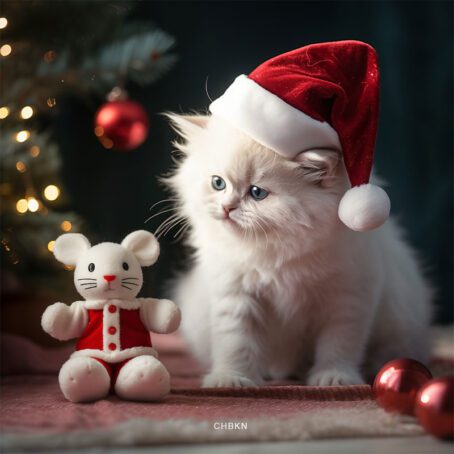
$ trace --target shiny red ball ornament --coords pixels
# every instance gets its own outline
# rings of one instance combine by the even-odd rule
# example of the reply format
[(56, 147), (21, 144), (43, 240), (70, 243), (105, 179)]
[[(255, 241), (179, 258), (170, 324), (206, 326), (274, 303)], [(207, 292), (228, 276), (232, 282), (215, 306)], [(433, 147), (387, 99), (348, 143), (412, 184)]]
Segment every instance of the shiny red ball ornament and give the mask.
[(375, 378), (373, 385), (373, 392), (378, 404), (387, 411), (410, 415), (414, 415), (414, 407), (417, 394), (420, 388), (432, 378), (432, 374), (424, 365), (417, 361), (412, 359), (396, 359), (385, 364)]
[(420, 423), (427, 432), (436, 437), (443, 439), (450, 440), (454, 440), (454, 376), (447, 376), (434, 379), (426, 383), (419, 391), (416, 399), (415, 408), (415, 413)]
[(149, 122), (148, 115), (140, 104), (134, 101), (128, 100), (118, 100), (105, 103), (97, 112), (95, 118), (95, 134), (105, 148), (112, 148), (123, 151), (128, 151), (136, 148), (144, 142), (148, 134), (149, 126)]

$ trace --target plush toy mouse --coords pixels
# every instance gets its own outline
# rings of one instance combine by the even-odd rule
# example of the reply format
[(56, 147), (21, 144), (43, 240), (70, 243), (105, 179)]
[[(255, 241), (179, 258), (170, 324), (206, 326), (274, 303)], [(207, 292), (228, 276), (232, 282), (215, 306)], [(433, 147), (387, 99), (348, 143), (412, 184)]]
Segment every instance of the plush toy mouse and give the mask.
[(76, 301), (69, 306), (59, 302), (48, 307), (42, 317), (42, 329), (58, 340), (66, 340), (78, 337), (76, 350), (62, 367), (59, 374), (59, 383), (64, 396), (72, 402), (87, 402), (103, 398), (112, 390), (122, 399), (148, 401), (159, 400), (170, 391), (170, 375), (158, 358), (156, 351), (152, 348), (150, 332), (169, 333), (177, 329), (180, 322), (180, 311), (172, 301), (152, 298), (135, 298), (143, 284), (142, 266), (149, 266), (155, 263), (159, 255), (159, 243), (151, 233), (142, 230), (133, 232), (125, 237), (121, 244), (101, 243), (92, 247), (86, 237), (81, 234), (63, 234), (56, 240), (53, 251), (56, 259), (67, 265), (75, 266), (74, 281), (77, 290), (86, 301)]

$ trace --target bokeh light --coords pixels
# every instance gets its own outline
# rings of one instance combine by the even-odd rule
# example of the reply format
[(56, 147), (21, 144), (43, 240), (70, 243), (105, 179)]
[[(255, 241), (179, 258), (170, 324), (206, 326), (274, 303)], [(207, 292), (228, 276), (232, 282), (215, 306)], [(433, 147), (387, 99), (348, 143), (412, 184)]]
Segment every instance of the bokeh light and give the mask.
[(66, 232), (67, 232), (71, 231), (72, 227), (72, 223), (70, 221), (66, 220), (61, 223), (61, 229)]
[(28, 209), (30, 212), (34, 212), (38, 211), (40, 205), (37, 199), (33, 197), (30, 197), (27, 199)]
[(26, 106), (22, 108), (20, 114), (22, 119), (28, 119), (32, 117), (34, 113), (33, 108), (30, 106)]
[(27, 168), (26, 164), (24, 162), (20, 161), (19, 160), (16, 164), (16, 168), (18, 171), (18, 172), (22, 173), (26, 172)]
[(16, 141), (20, 143), (22, 143), (29, 139), (30, 135), (30, 132), (26, 130), (22, 130), (16, 134)]
[(34, 158), (35, 158), (40, 155), (40, 150), (39, 146), (35, 146), (37, 145), (33, 146), (32, 146), (30, 150), (30, 155)]
[(9, 116), (10, 111), (8, 107), (4, 106), (0, 108), (0, 119), (4, 119)]
[(55, 185), (48, 185), (44, 190), (44, 195), (47, 200), (52, 201), (56, 200), (59, 197), (60, 193), (60, 189)]
[(9, 44), (5, 44), (0, 47), (0, 55), (4, 57), (5, 57), (11, 54), (12, 50), (12, 48)]
[(28, 208), (28, 203), (26, 199), (21, 199), (17, 201), (16, 205), (16, 209), (19, 213), (23, 214), (23, 213), (27, 212)]

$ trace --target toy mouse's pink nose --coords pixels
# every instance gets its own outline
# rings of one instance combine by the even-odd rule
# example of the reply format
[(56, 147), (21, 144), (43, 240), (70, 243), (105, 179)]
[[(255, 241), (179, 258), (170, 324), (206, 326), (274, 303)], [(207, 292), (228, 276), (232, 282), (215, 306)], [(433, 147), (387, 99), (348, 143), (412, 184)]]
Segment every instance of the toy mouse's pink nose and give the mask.
[(105, 275), (103, 276), (106, 281), (109, 282), (113, 281), (117, 278), (116, 277), (115, 275)]

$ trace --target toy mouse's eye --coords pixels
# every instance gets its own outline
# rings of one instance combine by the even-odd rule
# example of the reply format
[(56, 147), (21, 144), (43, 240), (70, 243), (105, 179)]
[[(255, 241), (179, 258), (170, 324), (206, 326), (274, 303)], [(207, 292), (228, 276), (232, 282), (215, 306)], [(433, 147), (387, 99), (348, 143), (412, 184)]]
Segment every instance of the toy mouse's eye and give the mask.
[(95, 269), (95, 265), (94, 263), (90, 263), (88, 266), (88, 270), (91, 272), (93, 272)]
[(129, 265), (125, 262), (123, 262), (122, 266), (125, 271), (129, 270)]

